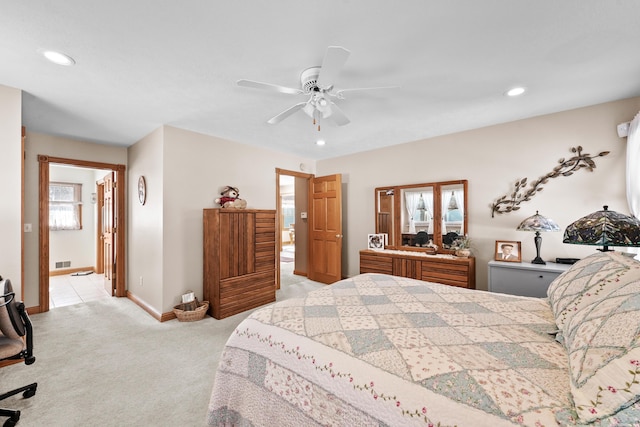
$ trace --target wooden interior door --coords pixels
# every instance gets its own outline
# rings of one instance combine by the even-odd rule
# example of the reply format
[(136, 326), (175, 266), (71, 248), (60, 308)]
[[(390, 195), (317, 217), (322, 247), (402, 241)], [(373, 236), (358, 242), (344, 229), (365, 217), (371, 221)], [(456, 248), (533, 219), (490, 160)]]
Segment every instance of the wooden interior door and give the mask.
[(113, 172), (109, 172), (103, 179), (102, 221), (102, 235), (104, 278), (104, 288), (110, 295), (115, 296), (115, 279), (114, 275), (115, 265), (115, 257), (114, 236), (115, 238), (114, 221), (114, 176)]
[(309, 237), (309, 266), (308, 275), (309, 279), (323, 283), (330, 284), (342, 279), (342, 217), (341, 174), (322, 177), (314, 177), (310, 181)]
[(96, 202), (97, 206), (96, 237), (96, 259), (95, 272), (98, 274), (104, 274), (104, 256), (103, 233), (104, 196), (104, 182), (102, 179), (96, 182)]

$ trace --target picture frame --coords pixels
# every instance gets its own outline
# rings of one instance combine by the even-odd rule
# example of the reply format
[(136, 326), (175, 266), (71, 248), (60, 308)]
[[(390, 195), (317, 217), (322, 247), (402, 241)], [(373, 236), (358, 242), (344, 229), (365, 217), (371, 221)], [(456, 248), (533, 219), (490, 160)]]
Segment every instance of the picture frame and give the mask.
[(145, 205), (146, 201), (146, 182), (145, 177), (141, 175), (138, 180), (138, 198), (139, 202), (141, 205)]
[(521, 241), (516, 241), (496, 240), (495, 245), (495, 249), (494, 258), (496, 261), (507, 262), (521, 262)]
[(386, 233), (382, 233), (378, 234), (368, 234), (367, 248), (371, 250), (384, 250), (387, 243), (388, 238)]

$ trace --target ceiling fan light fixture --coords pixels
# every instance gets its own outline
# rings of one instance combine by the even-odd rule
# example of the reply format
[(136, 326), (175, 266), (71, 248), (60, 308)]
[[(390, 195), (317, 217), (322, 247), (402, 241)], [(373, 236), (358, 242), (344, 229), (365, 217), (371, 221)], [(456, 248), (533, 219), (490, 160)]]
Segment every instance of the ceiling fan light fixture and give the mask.
[(364, 91), (397, 88), (397, 86), (342, 89), (334, 92), (334, 80), (340, 72), (351, 52), (340, 46), (328, 46), (321, 66), (310, 67), (303, 70), (300, 75), (300, 89), (287, 87), (251, 80), (242, 79), (235, 81), (238, 86), (296, 95), (308, 95), (307, 102), (299, 102), (266, 121), (270, 124), (277, 124), (297, 111), (301, 110), (312, 119), (313, 125), (320, 131), (320, 120), (331, 118), (336, 125), (341, 126), (347, 125), (350, 121), (340, 107), (333, 102), (331, 98), (344, 99), (343, 93), (349, 91)]
[(63, 53), (51, 50), (41, 50), (42, 55), (49, 61), (58, 65), (67, 66), (72, 66), (76, 63), (74, 59), (70, 56)]
[(525, 93), (526, 92), (526, 88), (524, 87), (515, 87), (505, 92), (505, 94), (506, 96), (513, 97), (519, 96)]
[(322, 139), (316, 141), (316, 145), (320, 146), (324, 146), (326, 144), (325, 140), (320, 140)]
[(315, 109), (313, 105), (309, 102), (303, 107), (303, 110), (309, 117), (314, 118), (314, 113)]

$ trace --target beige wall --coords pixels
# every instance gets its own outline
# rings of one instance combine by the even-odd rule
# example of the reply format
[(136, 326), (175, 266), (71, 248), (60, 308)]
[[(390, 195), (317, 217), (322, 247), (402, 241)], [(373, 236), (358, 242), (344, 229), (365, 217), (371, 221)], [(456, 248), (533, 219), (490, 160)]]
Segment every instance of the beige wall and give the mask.
[(0, 235), (2, 239), (0, 246), (0, 275), (11, 280), (14, 289), (19, 299), (22, 299), (21, 284), (22, 280), (21, 257), (22, 245), (21, 202), (22, 198), (20, 185), (22, 172), (21, 163), (21, 110), (22, 106), (20, 90), (0, 85), (0, 151), (2, 155), (2, 165), (0, 169), (0, 180), (3, 184), (0, 189), (1, 200), (0, 207)]
[[(164, 196), (163, 187), (164, 183), (163, 144), (164, 133), (163, 128), (159, 128), (128, 149), (128, 187), (130, 196), (127, 201), (127, 252), (128, 256), (127, 283), (128, 290), (152, 307), (162, 307), (162, 300), (164, 269), (170, 267), (163, 265), (163, 212)], [(146, 201), (143, 206), (139, 202), (137, 189), (139, 176), (144, 176), (146, 183)]]
[[(355, 275), (359, 269), (358, 251), (365, 247), (366, 235), (374, 230), (374, 190), (376, 186), (457, 179), (469, 179), (469, 229), (477, 258), (477, 280), (479, 288), (486, 289), (486, 263), (493, 255), (495, 239), (522, 241), (524, 261), (534, 258), (533, 234), (515, 231), (520, 221), (536, 211), (555, 219), (563, 229), (571, 222), (608, 204), (612, 210), (628, 213), (624, 189), (625, 139), (617, 137), (615, 128), (618, 123), (630, 120), (640, 109), (640, 97), (569, 111), (317, 162), (317, 175), (343, 173), (344, 215), (344, 274)], [(215, 206), (213, 202), (223, 185), (236, 185), (251, 208), (275, 209), (275, 168), (298, 170), (299, 164), (315, 165), (311, 160), (165, 126), (155, 131), (128, 149), (27, 132), (25, 170), (25, 223), (33, 223), (34, 233), (25, 233), (25, 300), (28, 306), (38, 305), (38, 245), (37, 232), (38, 154), (127, 165), (127, 288), (159, 313), (168, 312), (186, 290), (193, 290), (202, 298), (202, 209)], [(549, 172), (561, 157), (571, 157), (569, 149), (580, 144), (590, 154), (609, 149), (610, 155), (597, 159), (595, 172), (580, 171), (572, 176), (553, 179), (529, 202), (523, 202), (521, 211), (491, 218), (490, 206), (498, 197), (510, 192), (516, 179), (526, 177), (533, 180)], [(19, 148), (14, 148), (12, 140), (19, 146), (20, 112), (20, 91), (0, 86), (0, 109), (9, 109), (0, 118), (0, 143), (7, 155), (16, 150), (16, 167), (12, 162), (3, 169), (4, 179), (19, 181)], [(19, 265), (20, 218), (19, 209), (19, 187), (11, 190), (4, 187), (8, 198), (18, 198), (14, 206), (1, 208), (3, 234), (15, 243), (3, 244), (2, 274), (13, 279), (21, 272), (7, 274)], [(561, 244), (562, 233), (548, 233), (543, 236), (542, 257), (549, 260), (558, 256), (581, 257), (593, 252), (594, 248)], [(141, 174), (147, 178), (147, 204), (141, 207), (137, 201), (137, 179)]]
[[(265, 209), (276, 209), (276, 168), (297, 170), (300, 163), (313, 164), (312, 160), (255, 147), (168, 126), (164, 127), (129, 148), (129, 189), (131, 196), (129, 202), (129, 263), (128, 278), (129, 290), (159, 314), (171, 311), (172, 307), (180, 301), (180, 295), (191, 289), (202, 299), (202, 240), (202, 209), (216, 207), (214, 202), (223, 186), (232, 185), (239, 188), (241, 197), (247, 200), (248, 208)], [(148, 201), (144, 207), (137, 204), (135, 185), (140, 174), (148, 176)], [(139, 286), (141, 275), (145, 285)]]
[[(611, 210), (629, 214), (625, 193), (625, 161), (626, 139), (617, 137), (616, 124), (631, 120), (640, 109), (640, 97), (563, 112), (405, 144), (358, 154), (320, 161), (316, 164), (318, 176), (342, 172), (346, 189), (344, 224), (343, 273), (351, 276), (359, 273), (359, 250), (366, 248), (366, 235), (374, 231), (374, 188), (381, 186), (461, 179), (469, 180), (469, 234), (474, 242), (474, 253), (477, 258), (477, 288), (487, 289), (487, 262), (493, 257), (495, 240), (513, 240), (522, 242), (523, 261), (529, 261), (535, 257), (534, 234), (515, 230), (519, 223), (536, 211), (555, 220), (563, 231), (568, 224), (608, 204)], [(552, 171), (560, 159), (571, 157), (570, 147), (582, 146), (586, 153), (595, 154), (601, 151), (611, 151), (609, 155), (595, 159), (596, 168), (592, 173), (582, 169), (571, 176), (552, 179), (531, 201), (522, 203), (519, 211), (491, 217), (490, 205), (500, 196), (510, 194), (517, 179), (527, 177), (530, 182)], [(541, 256), (548, 261), (559, 257), (583, 257), (593, 252), (596, 248), (564, 244), (560, 233), (543, 233)]]

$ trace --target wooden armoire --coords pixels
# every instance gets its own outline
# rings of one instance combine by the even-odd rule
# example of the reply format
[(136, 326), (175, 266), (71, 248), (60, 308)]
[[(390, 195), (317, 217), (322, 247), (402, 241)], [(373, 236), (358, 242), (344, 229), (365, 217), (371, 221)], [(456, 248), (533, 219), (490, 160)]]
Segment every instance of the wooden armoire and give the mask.
[(203, 209), (203, 250), (204, 254), (203, 273), (203, 297), (210, 302), (209, 314), (215, 318), (220, 319), (275, 301), (276, 259), (276, 210), (268, 210), (224, 208)]

